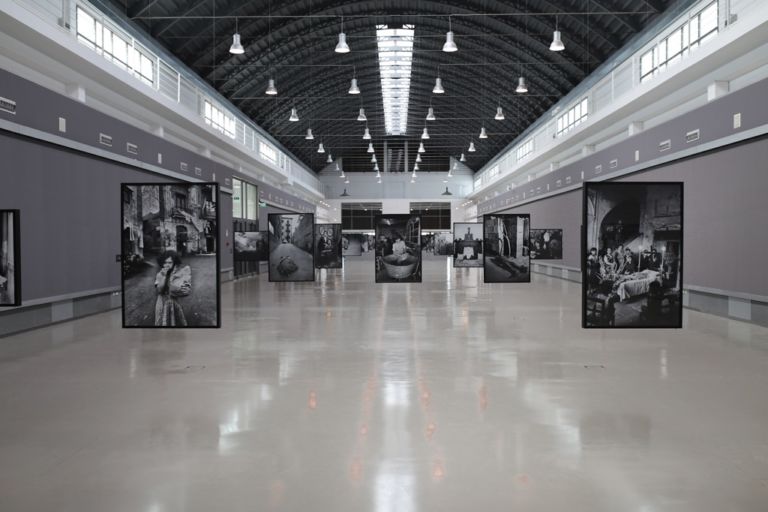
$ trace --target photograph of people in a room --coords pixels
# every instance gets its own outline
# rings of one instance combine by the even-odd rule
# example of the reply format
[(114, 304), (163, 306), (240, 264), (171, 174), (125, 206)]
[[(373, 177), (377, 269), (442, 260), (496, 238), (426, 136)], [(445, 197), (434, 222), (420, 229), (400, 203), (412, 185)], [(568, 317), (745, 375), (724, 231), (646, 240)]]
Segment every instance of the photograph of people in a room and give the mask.
[(422, 278), (421, 264), (422, 260), (421, 250), (420, 217), (416, 215), (403, 214), (399, 215), (387, 215), (376, 217), (375, 263), (376, 283), (399, 282), (421, 282)]
[(21, 305), (20, 261), (19, 226), (19, 210), (0, 210), (0, 307)]
[(678, 182), (644, 183), (599, 182), (585, 183), (583, 217), (586, 254), (583, 269), (583, 327), (657, 327), (682, 328), (683, 184)]
[(563, 229), (532, 229), (530, 231), (530, 249), (531, 259), (542, 260), (557, 260), (562, 259), (562, 253)]
[(314, 252), (314, 214), (268, 214), (269, 240), (269, 281), (276, 282), (289, 282), (314, 281), (315, 275)]
[(361, 233), (342, 233), (342, 256), (359, 256), (363, 254), (363, 249), (368, 243), (366, 234)]
[(122, 253), (123, 299), (123, 327), (220, 327), (218, 231), (218, 185), (211, 183), (198, 184), (172, 183), (168, 184), (122, 184)]
[(530, 282), (529, 228), (530, 224), (530, 216), (526, 214), (499, 214), (495, 215), (485, 215), (483, 219), (484, 259), (484, 282), (489, 283), (516, 282)]
[(247, 232), (234, 232), (234, 261), (242, 261), (255, 262), (266, 261), (268, 257), (268, 231), (251, 231)]
[(341, 224), (315, 224), (315, 262), (316, 268), (342, 268), (342, 247)]
[(483, 223), (453, 223), (454, 237), (454, 250), (453, 267), (483, 267)]

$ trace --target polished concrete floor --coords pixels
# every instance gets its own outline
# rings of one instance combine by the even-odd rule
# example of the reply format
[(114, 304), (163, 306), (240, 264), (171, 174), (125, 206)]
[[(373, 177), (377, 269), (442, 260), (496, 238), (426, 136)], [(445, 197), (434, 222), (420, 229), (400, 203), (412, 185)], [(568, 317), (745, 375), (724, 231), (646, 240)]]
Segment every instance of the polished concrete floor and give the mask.
[(119, 310), (0, 340), (0, 511), (112, 512), (223, 511), (434, 512), (556, 511), (615, 512), (764, 512), (768, 510), (768, 330), (686, 310), (684, 330), (581, 330), (580, 325), (580, 285), (536, 274), (531, 284), (482, 284), (482, 269), (453, 269), (446, 258), (425, 261), (423, 284), (373, 284), (371, 259), (348, 257), (345, 270), (323, 271), (319, 283), (268, 283), (266, 275), (223, 286), (223, 329), (178, 331), (122, 330)]

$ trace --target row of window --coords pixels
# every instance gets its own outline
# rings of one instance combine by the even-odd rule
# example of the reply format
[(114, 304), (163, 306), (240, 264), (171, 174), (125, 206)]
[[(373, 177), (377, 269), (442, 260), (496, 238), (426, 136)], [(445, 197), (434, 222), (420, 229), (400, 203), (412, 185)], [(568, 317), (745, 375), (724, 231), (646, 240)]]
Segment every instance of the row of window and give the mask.
[(233, 193), (232, 197), (233, 211), (233, 218), (237, 219), (258, 220), (258, 190), (256, 186), (233, 177), (232, 182)]
[(718, 4), (716, 0), (694, 15), (664, 39), (640, 57), (640, 81), (644, 82), (664, 70), (668, 66), (682, 59), (684, 55), (717, 35), (718, 31)]
[(575, 128), (579, 125), (587, 120), (588, 116), (588, 98), (584, 98), (578, 103), (563, 114), (559, 116), (556, 122), (556, 137), (561, 137)]

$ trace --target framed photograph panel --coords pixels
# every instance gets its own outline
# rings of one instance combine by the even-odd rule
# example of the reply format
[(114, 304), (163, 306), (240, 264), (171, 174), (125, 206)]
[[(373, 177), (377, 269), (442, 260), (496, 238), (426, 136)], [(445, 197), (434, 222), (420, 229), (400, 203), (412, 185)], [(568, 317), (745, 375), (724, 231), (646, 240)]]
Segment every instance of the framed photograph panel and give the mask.
[(314, 214), (305, 213), (277, 214), (268, 214), (269, 240), (269, 256), (268, 261), (270, 282), (297, 282), (314, 281), (315, 277), (314, 246)]
[(361, 256), (368, 245), (368, 236), (362, 233), (342, 233), (342, 256)]
[(20, 210), (0, 210), (0, 308), (5, 307), (20, 306), (22, 302), (21, 295), (21, 269), (20, 246)]
[(531, 229), (530, 231), (530, 252), (532, 260), (558, 260), (562, 259), (563, 240), (563, 229)]
[(582, 249), (583, 256), (582, 307), (582, 322), (584, 328), (682, 328), (683, 248), (683, 182), (588, 182), (584, 185)]
[(453, 266), (457, 268), (474, 267), (483, 267), (483, 223), (453, 223), (454, 241), (454, 249)]
[(422, 282), (422, 262), (420, 216), (405, 214), (397, 215), (381, 215), (376, 218), (375, 253), (375, 279), (377, 283), (400, 282)]
[(530, 254), (529, 247), (530, 235), (529, 231), (530, 223), (530, 214), (495, 214), (483, 216), (483, 224), (484, 256), (483, 260), (484, 272), (484, 283), (501, 283), (530, 282)]
[(221, 326), (220, 303), (220, 278), (218, 185), (214, 183), (178, 183), (123, 184), (121, 188), (121, 239), (123, 328), (215, 328)]
[(234, 232), (234, 261), (256, 262), (267, 261), (268, 257), (268, 231), (250, 231), (248, 232)]
[(316, 268), (342, 268), (342, 241), (341, 224), (316, 224), (314, 245), (315, 249), (315, 262)]

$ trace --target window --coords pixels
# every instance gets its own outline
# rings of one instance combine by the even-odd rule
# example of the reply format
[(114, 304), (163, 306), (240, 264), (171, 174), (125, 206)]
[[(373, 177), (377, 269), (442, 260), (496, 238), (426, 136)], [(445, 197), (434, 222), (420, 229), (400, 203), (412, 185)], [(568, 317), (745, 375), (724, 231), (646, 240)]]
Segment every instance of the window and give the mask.
[(182, 194), (176, 193), (175, 196), (175, 208), (182, 210), (186, 210), (187, 208), (187, 196)]
[(375, 230), (376, 223), (375, 222), (377, 216), (381, 215), (382, 211), (382, 203), (342, 203), (341, 210), (342, 230)]
[(565, 113), (558, 117), (556, 125), (556, 136), (559, 137), (567, 133), (575, 128), (587, 119), (588, 115), (588, 98), (585, 98), (571, 108)]
[(529, 139), (521, 144), (516, 150), (516, 155), (518, 163), (523, 160), (529, 156), (533, 153), (533, 139)]
[(474, 180), (474, 184), (473, 188), (474, 190), (478, 190), (481, 187), (482, 183), (482, 178), (478, 178)]
[(212, 104), (209, 100), (204, 100), (204, 110), (203, 115), (205, 123), (229, 137), (235, 139), (235, 121), (234, 117), (226, 114), (223, 110)]
[(233, 178), (232, 182), (233, 184), (232, 188), (233, 188), (232, 202), (233, 206), (233, 218), (243, 218), (243, 183), (240, 179)]
[(278, 164), (278, 158), (277, 151), (271, 146), (260, 140), (259, 145), (259, 153), (261, 157), (273, 163)]
[(493, 166), (488, 172), (488, 178), (489, 180), (493, 180), (499, 177), (500, 173), (500, 169), (498, 165)]
[(249, 220), (258, 220), (258, 194), (257, 187), (249, 183), (246, 183), (246, 218)]
[(132, 74), (148, 85), (154, 86), (156, 82), (156, 58), (152, 53), (138, 45), (133, 38), (120, 32), (115, 28), (107, 26), (85, 10), (78, 6), (76, 13), (76, 28), (78, 40), (118, 66)]

